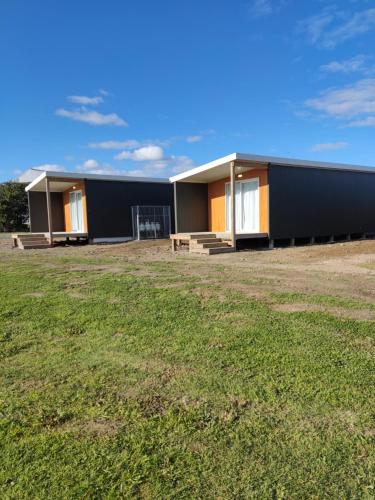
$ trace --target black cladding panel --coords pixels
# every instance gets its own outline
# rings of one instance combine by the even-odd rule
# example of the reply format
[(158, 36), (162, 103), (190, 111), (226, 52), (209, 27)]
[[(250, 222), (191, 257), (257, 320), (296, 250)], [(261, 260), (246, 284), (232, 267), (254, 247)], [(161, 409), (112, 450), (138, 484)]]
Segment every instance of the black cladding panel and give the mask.
[[(48, 232), (48, 219), (47, 208), (46, 193), (42, 192), (28, 191), (29, 201), (30, 231), (35, 233), (42, 232)], [(56, 232), (61, 232), (65, 231), (64, 211), (63, 202), (63, 196), (61, 192), (51, 192), (51, 202), (52, 224), (52, 230)]]
[(270, 238), (275, 239), (318, 236), (341, 235), (353, 233), (375, 233), (375, 174), (364, 172), (270, 165), (269, 170), (269, 190)]
[(132, 216), (131, 207), (139, 205), (160, 206), (170, 206), (171, 210), (171, 222), (173, 231), (174, 222), (173, 201), (174, 201), (172, 184), (166, 183), (138, 182), (108, 181), (92, 180), (85, 180), (87, 212), (89, 238), (102, 238), (133, 237)]
[(208, 231), (208, 185), (205, 183), (197, 183), (175, 182), (175, 199), (176, 221), (176, 232), (182, 233), (187, 232), (204, 232)]

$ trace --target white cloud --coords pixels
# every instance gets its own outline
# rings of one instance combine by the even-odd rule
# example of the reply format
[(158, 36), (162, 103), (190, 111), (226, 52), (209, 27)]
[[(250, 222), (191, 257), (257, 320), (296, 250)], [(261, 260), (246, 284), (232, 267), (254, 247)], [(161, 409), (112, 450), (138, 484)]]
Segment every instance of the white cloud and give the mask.
[(285, 0), (251, 0), (249, 4), (249, 11), (252, 17), (257, 18), (267, 16), (279, 11), (285, 2)]
[(68, 118), (72, 120), (87, 123), (91, 125), (105, 125), (126, 126), (128, 125), (126, 121), (121, 118), (115, 113), (108, 114), (104, 114), (84, 108), (79, 109), (75, 110), (67, 110), (63, 108), (56, 109), (56, 115)]
[(366, 65), (367, 58), (363, 55), (359, 55), (352, 58), (342, 61), (333, 61), (327, 64), (320, 66), (320, 70), (327, 73), (342, 73), (347, 74), (355, 72), (363, 72), (367, 73), (368, 69)]
[(122, 172), (114, 168), (109, 164), (105, 163), (101, 164), (95, 159), (88, 159), (81, 164), (77, 166), (77, 172), (81, 172), (104, 175), (120, 175)]
[(186, 140), (187, 143), (195, 143), (200, 141), (204, 138), (203, 137), (202, 135), (192, 135), (187, 137)]
[(122, 172), (123, 175), (142, 177), (162, 177), (166, 178), (173, 174), (194, 168), (195, 164), (193, 160), (187, 156), (179, 156), (171, 155), (160, 160), (150, 161), (142, 163), (142, 167), (128, 170)]
[(375, 28), (375, 8), (353, 13), (337, 10), (334, 5), (325, 9), (320, 13), (303, 20), (298, 23), (298, 30), (306, 34), (311, 44), (316, 44), (324, 48), (333, 49), (339, 44), (369, 32)]
[(375, 116), (370, 116), (368, 117), (363, 119), (350, 121), (347, 125), (349, 127), (370, 127), (375, 126)]
[(332, 151), (341, 150), (347, 148), (349, 144), (346, 142), (336, 142), (334, 143), (322, 143), (314, 145), (311, 149), (312, 152), (319, 152)]
[(298, 31), (307, 35), (308, 39), (311, 44), (315, 44), (320, 41), (324, 33), (324, 30), (331, 24), (335, 17), (331, 10), (332, 9), (325, 9), (324, 11), (318, 14), (302, 20), (297, 24)]
[(375, 28), (375, 9), (373, 8), (361, 12), (355, 13), (349, 20), (327, 34), (325, 38), (325, 45), (330, 48), (333, 48), (340, 43), (347, 41), (357, 36), (368, 32)]
[(171, 156), (169, 160), (170, 164), (170, 167), (173, 173), (177, 174), (186, 170), (190, 170), (196, 166), (194, 161), (190, 158), (187, 156)]
[(110, 141), (106, 141), (95, 143), (90, 143), (87, 147), (94, 149), (112, 150), (121, 149), (133, 149), (137, 148), (141, 146), (140, 142), (136, 140), (127, 140), (123, 141), (109, 140)]
[(327, 89), (318, 97), (305, 101), (306, 107), (322, 113), (331, 117), (345, 119), (357, 117), (362, 121), (369, 115), (375, 114), (375, 79), (364, 79), (342, 88)]
[(73, 103), (83, 105), (97, 105), (103, 102), (104, 102), (103, 98), (99, 96), (92, 97), (72, 95), (67, 97), (67, 100)]
[(61, 172), (66, 171), (66, 168), (64, 166), (57, 164), (43, 164), (31, 167), (31, 168), (35, 170), (48, 171)]
[(129, 170), (123, 173), (126, 175), (133, 177), (152, 177), (143, 169), (135, 169), (133, 170)]
[(142, 177), (163, 177), (167, 178), (172, 174), (176, 174), (190, 169), (194, 167), (195, 165), (194, 161), (190, 158), (186, 156), (175, 156), (173, 155), (160, 161), (148, 162), (141, 168), (130, 170), (125, 173), (125, 175), (137, 176)]
[(99, 93), (104, 96), (108, 96), (110, 95), (109, 91), (108, 91), (104, 89), (99, 89)]
[(140, 148), (133, 151), (124, 151), (115, 156), (115, 160), (123, 160), (127, 159), (135, 161), (154, 161), (163, 159), (164, 154), (163, 149), (159, 146), (154, 145), (145, 146)]

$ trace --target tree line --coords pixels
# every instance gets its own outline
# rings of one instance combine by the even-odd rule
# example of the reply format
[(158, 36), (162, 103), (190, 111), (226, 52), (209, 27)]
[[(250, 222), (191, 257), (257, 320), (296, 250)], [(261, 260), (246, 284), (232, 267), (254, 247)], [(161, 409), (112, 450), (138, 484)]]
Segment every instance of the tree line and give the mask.
[(10, 181), (0, 184), (0, 232), (8, 232), (23, 231), (27, 229), (29, 217), (28, 210), (28, 202), (27, 195), (25, 191), (25, 186), (26, 185)]

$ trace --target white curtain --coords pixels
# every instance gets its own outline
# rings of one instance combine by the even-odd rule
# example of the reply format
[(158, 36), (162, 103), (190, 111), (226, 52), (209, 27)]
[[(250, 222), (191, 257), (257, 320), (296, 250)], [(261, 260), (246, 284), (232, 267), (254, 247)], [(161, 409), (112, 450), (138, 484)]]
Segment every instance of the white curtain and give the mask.
[[(259, 231), (259, 183), (258, 179), (252, 179), (254, 180), (236, 182), (236, 232), (248, 232), (250, 233)], [(226, 183), (226, 225), (228, 232), (231, 227), (231, 196), (230, 183)]]

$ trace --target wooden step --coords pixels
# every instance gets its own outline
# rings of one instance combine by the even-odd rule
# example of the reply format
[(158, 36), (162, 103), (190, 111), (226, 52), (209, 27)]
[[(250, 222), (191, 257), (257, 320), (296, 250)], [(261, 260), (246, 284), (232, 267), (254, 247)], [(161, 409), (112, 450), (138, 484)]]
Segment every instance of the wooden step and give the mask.
[(234, 252), (234, 248), (230, 246), (220, 246), (222, 247), (208, 248), (192, 248), (191, 247), (190, 252), (194, 253), (198, 253), (202, 254), (211, 255), (217, 254)]
[(47, 242), (49, 241), (45, 238), (19, 238), (19, 241), (24, 244), (38, 243), (42, 243)]
[(222, 241), (219, 241), (215, 242), (203, 243), (201, 244), (193, 245), (194, 248), (209, 248), (224, 247), (228, 246), (228, 243)]
[(31, 249), (45, 249), (50, 247), (50, 246), (48, 242), (47, 243), (27, 244), (19, 244), (19, 248), (22, 249), (26, 250)]
[(203, 237), (205, 238), (195, 239), (191, 239), (190, 242), (192, 244), (202, 244), (207, 243), (222, 242), (222, 239), (220, 238), (209, 238)]
[(190, 234), (188, 235), (188, 239), (192, 240), (205, 239), (209, 239), (216, 238), (216, 234), (214, 233), (207, 233), (202, 234)]

